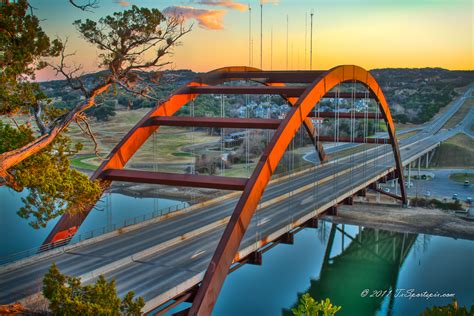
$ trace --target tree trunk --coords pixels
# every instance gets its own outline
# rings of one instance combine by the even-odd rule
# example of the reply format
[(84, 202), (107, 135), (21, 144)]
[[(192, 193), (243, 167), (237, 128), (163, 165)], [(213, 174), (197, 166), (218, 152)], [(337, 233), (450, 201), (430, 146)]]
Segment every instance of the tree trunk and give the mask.
[(0, 154), (0, 177), (3, 177), (3, 181), (7, 181), (8, 175), (8, 169), (18, 164), (27, 158), (43, 149), (53, 142), (56, 137), (74, 120), (76, 116), (94, 105), (96, 96), (106, 91), (110, 87), (111, 83), (110, 81), (96, 87), (85, 101), (79, 104), (51, 127), (49, 132), (37, 138), (36, 139), (20, 148)]

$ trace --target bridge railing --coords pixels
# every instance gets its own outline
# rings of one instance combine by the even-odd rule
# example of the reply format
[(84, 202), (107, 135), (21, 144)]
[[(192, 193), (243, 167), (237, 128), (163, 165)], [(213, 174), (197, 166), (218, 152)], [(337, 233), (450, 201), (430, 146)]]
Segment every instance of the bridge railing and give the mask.
[(39, 253), (43, 253), (69, 245), (68, 250), (70, 245), (74, 245), (82, 241), (96, 237), (133, 225), (154, 219), (183, 209), (189, 206), (185, 201), (177, 204), (148, 213), (128, 218), (118, 223), (103, 226), (87, 231), (76, 234), (71, 238), (67, 238), (59, 241), (35, 247), (0, 257), (0, 266), (15, 262), (19, 260), (34, 256)]

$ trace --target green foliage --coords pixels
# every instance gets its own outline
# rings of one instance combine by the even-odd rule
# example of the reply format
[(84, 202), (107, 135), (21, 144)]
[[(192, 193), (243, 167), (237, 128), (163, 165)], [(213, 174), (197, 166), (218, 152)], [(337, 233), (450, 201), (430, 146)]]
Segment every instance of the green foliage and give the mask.
[(105, 103), (100, 106), (93, 109), (92, 115), (99, 121), (106, 121), (110, 120), (110, 118), (116, 115), (115, 108), (115, 103), (112, 101), (106, 101)]
[(141, 310), (144, 305), (144, 300), (140, 297), (134, 299), (134, 292), (128, 292), (122, 300), (117, 296), (115, 280), (109, 282), (101, 274), (95, 284), (82, 286), (79, 278), (61, 274), (57, 266), (53, 263), (43, 280), (43, 296), (49, 300), (49, 307), (53, 315), (141, 315)]
[(340, 306), (333, 306), (329, 299), (323, 300), (319, 302), (315, 301), (310, 295), (309, 293), (306, 293), (301, 296), (298, 306), (292, 309), (293, 314), (296, 316), (319, 316), (317, 315), (331, 316), (335, 315), (341, 308)]
[(435, 306), (430, 308), (426, 308), (425, 311), (420, 314), (420, 316), (474, 316), (474, 305), (471, 305), (471, 307), (468, 312), (468, 310), (466, 306), (460, 307), (459, 308), (458, 303), (456, 299), (455, 300), (454, 298), (452, 303), (445, 306)]
[(410, 201), (411, 205), (416, 206), (431, 208), (435, 208), (445, 210), (464, 210), (461, 204), (457, 199), (453, 202), (443, 202), (439, 200), (435, 199), (415, 198), (411, 198)]
[(39, 21), (36, 16), (28, 14), (28, 4), (26, 0), (20, 0), (15, 3), (0, 6), (0, 115), (13, 114), (20, 111), (25, 112), (29, 112), (29, 108), (45, 97), (40, 89), (38, 84), (31, 82), (36, 71), (47, 66), (42, 58), (48, 57), (57, 56), (62, 48), (61, 43), (57, 40), (50, 41), (49, 37), (44, 33), (39, 25)]
[[(100, 196), (100, 190), (98, 182), (90, 182), (86, 176), (76, 170), (70, 168), (69, 157), (75, 154), (81, 149), (82, 145), (77, 143), (73, 148), (70, 141), (66, 136), (61, 135), (56, 138), (54, 142), (38, 153), (27, 158), (10, 170), (15, 182), (15, 189), (20, 191), (27, 187), (29, 191), (28, 197), (23, 198), (24, 206), (20, 208), (18, 214), (25, 219), (30, 219), (30, 225), (35, 228), (45, 227), (48, 221), (68, 211), (81, 210), (84, 206), (94, 202)], [(25, 145), (34, 139), (33, 133), (29, 127), (25, 125), (14, 128), (0, 121), (0, 154)]]

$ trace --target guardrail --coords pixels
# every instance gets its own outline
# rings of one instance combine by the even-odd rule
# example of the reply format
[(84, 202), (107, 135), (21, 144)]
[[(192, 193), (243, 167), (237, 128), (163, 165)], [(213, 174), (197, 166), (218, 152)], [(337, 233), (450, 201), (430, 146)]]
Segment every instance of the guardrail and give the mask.
[(0, 266), (4, 265), (42, 253), (67, 245), (67, 244), (72, 245), (82, 241), (103, 235), (117, 230), (126, 227), (150, 220), (174, 212), (181, 210), (189, 206), (189, 204), (185, 202), (180, 202), (180, 203), (158, 210), (126, 219), (122, 222), (104, 226), (91, 230), (77, 234), (70, 238), (65, 239), (25, 250), (0, 257)]

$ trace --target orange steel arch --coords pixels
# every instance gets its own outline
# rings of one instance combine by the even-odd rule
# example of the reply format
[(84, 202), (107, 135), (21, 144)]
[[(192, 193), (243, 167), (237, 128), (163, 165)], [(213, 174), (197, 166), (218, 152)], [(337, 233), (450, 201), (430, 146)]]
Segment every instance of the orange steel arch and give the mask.
[(201, 284), (194, 299), (193, 304), (189, 310), (188, 315), (210, 315), (227, 274), (254, 213), (265, 189), (280, 160), (294, 136), (314, 107), (324, 95), (337, 85), (346, 82), (358, 82), (364, 84), (375, 96), (384, 119), (387, 123), (389, 136), (391, 138), (403, 199), (406, 203), (406, 198), (401, 160), (392, 117), (388, 105), (380, 87), (373, 76), (367, 71), (360, 67), (352, 65), (336, 66), (314, 82), (300, 97), (285, 119), (280, 125), (258, 163), (241, 196), (221, 238)]
[[(107, 158), (91, 176), (91, 180), (99, 179), (102, 173), (108, 169), (122, 169), (130, 159), (136, 152), (159, 127), (145, 124), (148, 119), (157, 116), (171, 116), (188, 103), (200, 95), (187, 93), (189, 87), (214, 85), (229, 81), (242, 80), (241, 78), (233, 78), (232, 73), (258, 73), (263, 71), (257, 68), (242, 66), (232, 66), (217, 69), (196, 77), (193, 81), (178, 89), (165, 101), (157, 105), (140, 120), (122, 139), (109, 154)], [(52, 230), (43, 243), (44, 248), (53, 242), (58, 235), (72, 228), (78, 229), (93, 208), (93, 204), (82, 212), (73, 214), (64, 214)], [(304, 123), (305, 128), (316, 148), (321, 162), (325, 161), (326, 157), (322, 145), (316, 139), (316, 130), (311, 121), (308, 117)], [(256, 80), (251, 80), (269, 86), (281, 86), (285, 84), (278, 82), (268, 82)], [(110, 185), (110, 181), (101, 180), (101, 187), (104, 192)], [(297, 98), (281, 96), (294, 106)], [(308, 72), (315, 80), (321, 72), (321, 71)], [(223, 74), (231, 74), (227, 77)]]
[[(242, 194), (218, 245), (189, 311), (189, 315), (210, 315), (230, 266), (257, 206), (270, 179), (289, 144), (302, 124), (314, 136), (316, 132), (309, 118), (311, 111), (321, 98), (337, 85), (346, 82), (357, 82), (362, 84), (369, 90), (372, 97), (376, 99), (382, 116), (386, 122), (400, 182), (402, 199), (406, 204), (406, 196), (401, 161), (393, 121), (388, 105), (380, 87), (372, 75), (361, 67), (350, 65), (342, 65), (327, 71), (265, 72), (255, 68), (245, 67), (228, 67), (215, 70), (198, 77), (187, 85), (179, 89), (164, 102), (158, 105), (135, 125), (112, 151), (91, 178), (99, 180), (106, 169), (122, 169), (134, 154), (160, 126), (145, 123), (152, 117), (171, 116), (189, 102), (195, 99), (200, 94), (192, 92), (191, 87), (211, 86), (227, 81), (249, 79), (256, 81), (257, 76), (244, 76), (249, 73), (254, 74), (265, 73), (263, 84), (270, 86), (280, 86), (286, 82), (303, 82), (309, 84), (299, 97), (284, 96), (293, 106), (284, 120), (281, 121), (272, 139), (265, 150), (251, 176), (245, 183)], [(45, 241), (49, 243), (57, 233), (81, 224), (92, 208), (87, 211), (72, 215), (67, 214), (63, 216)], [(102, 180), (104, 189), (110, 185), (110, 181)], [(291, 80), (278, 80), (286, 76), (291, 76)], [(245, 92), (242, 94), (253, 94)]]

